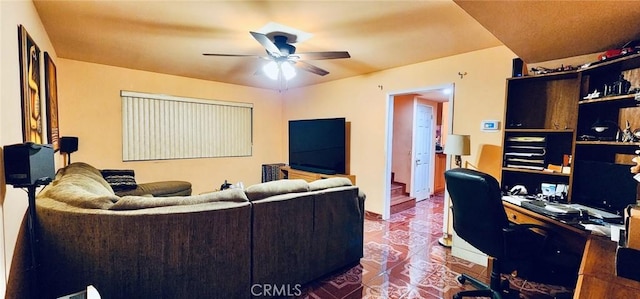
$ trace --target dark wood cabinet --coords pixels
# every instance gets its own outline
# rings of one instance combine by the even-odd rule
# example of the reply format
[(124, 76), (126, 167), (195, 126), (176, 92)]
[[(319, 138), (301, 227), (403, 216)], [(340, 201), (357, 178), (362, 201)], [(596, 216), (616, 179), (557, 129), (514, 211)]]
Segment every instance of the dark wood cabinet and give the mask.
[(503, 163), (501, 181), (503, 189), (509, 189), (517, 185), (525, 186), (529, 193), (540, 193), (542, 183), (570, 185), (571, 175), (569, 168), (553, 171), (549, 170), (549, 164), (562, 166), (567, 158), (573, 155), (578, 103), (576, 99), (579, 95), (580, 80), (578, 72), (564, 72), (537, 76), (511, 78), (507, 80), (506, 110), (504, 119), (505, 127), (503, 138)]
[[(542, 183), (569, 185), (567, 199), (572, 202), (585, 204), (615, 210), (622, 202), (611, 204), (604, 198), (601, 203), (587, 202), (576, 194), (584, 187), (596, 188), (597, 184), (602, 184), (602, 189), (611, 189), (612, 197), (616, 186), (622, 190), (637, 189), (637, 183), (632, 182), (628, 167), (634, 164), (631, 160), (640, 146), (640, 91), (640, 53), (604, 62), (600, 62), (572, 71), (507, 79), (506, 102), (503, 141), (503, 162), (501, 183), (504, 189), (523, 184), (530, 193), (540, 193)], [(607, 186), (599, 179), (602, 171), (619, 177)], [(605, 165), (601, 169), (591, 165)], [(564, 165), (569, 168), (553, 168)], [(594, 177), (588, 184), (589, 176)]]

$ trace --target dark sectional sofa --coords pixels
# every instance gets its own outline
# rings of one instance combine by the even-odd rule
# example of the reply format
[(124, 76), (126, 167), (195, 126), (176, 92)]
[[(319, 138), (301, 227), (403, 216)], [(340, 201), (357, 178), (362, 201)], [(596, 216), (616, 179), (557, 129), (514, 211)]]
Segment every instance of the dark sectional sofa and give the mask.
[(74, 163), (59, 171), (55, 180), (40, 193), (36, 201), (38, 242), (38, 297), (53, 298), (82, 290), (88, 285), (94, 285), (104, 299), (115, 298), (242, 298), (296, 295), (306, 283), (358, 262), (363, 254), (364, 195), (348, 179), (336, 178), (308, 183), (302, 180), (282, 180), (253, 185), (244, 190), (232, 189), (199, 195), (167, 197), (117, 196), (95, 168), (85, 163)]

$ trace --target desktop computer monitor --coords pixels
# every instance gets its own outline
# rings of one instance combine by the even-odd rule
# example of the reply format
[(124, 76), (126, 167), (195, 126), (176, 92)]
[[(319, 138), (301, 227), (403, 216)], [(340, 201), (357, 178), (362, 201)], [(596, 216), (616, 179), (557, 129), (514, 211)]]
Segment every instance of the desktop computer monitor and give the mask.
[(621, 213), (624, 208), (630, 204), (636, 204), (638, 182), (632, 177), (634, 176), (630, 171), (630, 165), (619, 164), (595, 161), (576, 161), (574, 165), (574, 171), (571, 202), (580, 204), (614, 213)]

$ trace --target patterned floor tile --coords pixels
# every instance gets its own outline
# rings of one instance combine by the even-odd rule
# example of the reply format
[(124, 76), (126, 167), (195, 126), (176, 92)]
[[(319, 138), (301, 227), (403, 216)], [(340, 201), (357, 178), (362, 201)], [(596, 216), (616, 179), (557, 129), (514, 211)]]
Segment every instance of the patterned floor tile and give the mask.
[[(390, 219), (385, 221), (378, 215), (366, 212), (364, 226), (364, 256), (359, 264), (341, 273), (335, 274), (310, 284), (303, 289), (303, 294), (296, 298), (311, 299), (356, 299), (367, 298), (384, 299), (393, 298), (412, 299), (416, 298), (435, 299), (450, 298), (459, 291), (474, 289), (470, 284), (461, 285), (457, 280), (458, 273), (466, 273), (486, 282), (488, 279), (486, 267), (452, 256), (450, 249), (439, 245), (438, 238), (442, 236), (444, 195), (440, 194), (425, 200), (418, 202), (415, 207), (391, 215)], [(525, 281), (515, 281), (523, 289), (544, 290), (544, 288), (529, 284)], [(528, 297), (528, 299), (537, 299), (537, 297)]]

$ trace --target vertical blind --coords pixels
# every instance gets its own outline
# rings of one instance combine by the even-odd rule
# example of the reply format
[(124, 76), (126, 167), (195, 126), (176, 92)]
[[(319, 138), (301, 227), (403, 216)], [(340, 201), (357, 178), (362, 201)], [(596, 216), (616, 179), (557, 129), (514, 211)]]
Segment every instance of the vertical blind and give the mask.
[(224, 157), (251, 156), (252, 152), (252, 115), (253, 105), (249, 103), (244, 103), (197, 99), (172, 96), (125, 91), (121, 91), (122, 105), (123, 137), (123, 161)]

